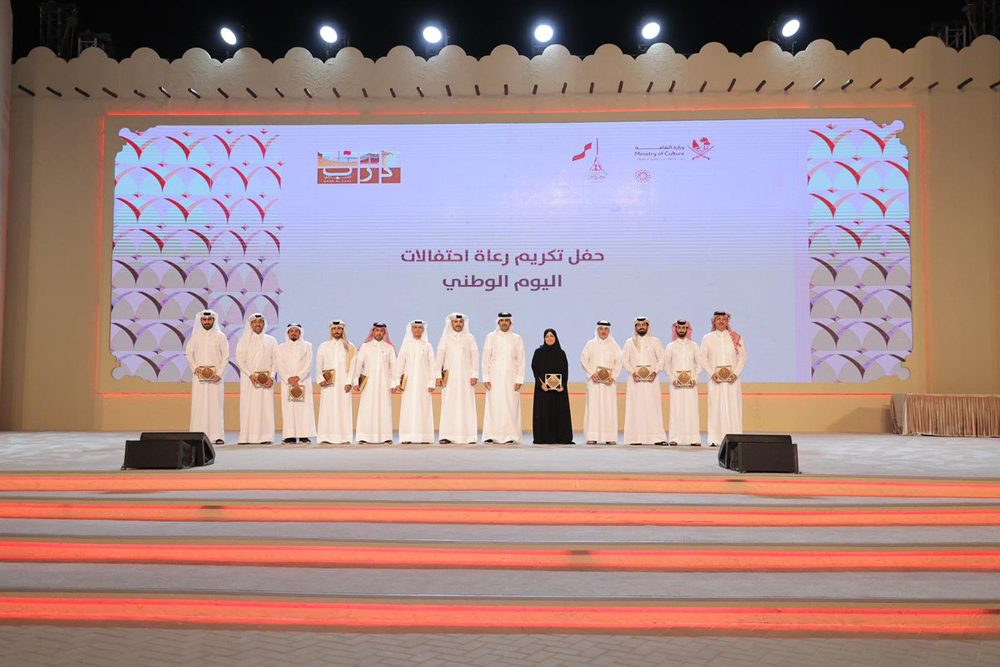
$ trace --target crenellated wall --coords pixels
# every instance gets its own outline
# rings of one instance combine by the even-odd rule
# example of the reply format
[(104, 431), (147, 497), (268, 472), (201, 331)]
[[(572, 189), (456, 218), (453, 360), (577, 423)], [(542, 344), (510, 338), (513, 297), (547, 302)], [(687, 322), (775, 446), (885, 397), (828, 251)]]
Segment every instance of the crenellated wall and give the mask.
[[(183, 123), (365, 123), (589, 121), (861, 116), (885, 123), (902, 119), (907, 126), (900, 138), (910, 150), (914, 351), (907, 363), (910, 379), (887, 378), (863, 385), (748, 384), (745, 405), (747, 430), (871, 432), (886, 431), (889, 394), (899, 391), (1000, 393), (1000, 350), (994, 333), (1000, 326), (1000, 271), (995, 260), (1000, 234), (1000, 40), (984, 36), (959, 53), (928, 37), (904, 53), (875, 38), (849, 54), (819, 40), (793, 56), (768, 42), (741, 56), (714, 42), (688, 58), (659, 43), (634, 59), (610, 44), (581, 59), (554, 45), (531, 59), (504, 45), (478, 61), (452, 45), (428, 61), (402, 46), (375, 61), (348, 47), (324, 63), (299, 47), (273, 63), (246, 48), (221, 64), (199, 48), (170, 63), (144, 48), (118, 63), (94, 48), (68, 63), (41, 47), (15, 64), (12, 76), (9, 206), (0, 427), (11, 429), (124, 430), (184, 427), (187, 422), (187, 394), (184, 385), (153, 385), (137, 378), (110, 379), (114, 361), (108, 350), (112, 164), (121, 128), (139, 129), (184, 117)], [(227, 398), (227, 426), (236, 428), (237, 400)], [(582, 424), (582, 396), (574, 395), (574, 421)]]

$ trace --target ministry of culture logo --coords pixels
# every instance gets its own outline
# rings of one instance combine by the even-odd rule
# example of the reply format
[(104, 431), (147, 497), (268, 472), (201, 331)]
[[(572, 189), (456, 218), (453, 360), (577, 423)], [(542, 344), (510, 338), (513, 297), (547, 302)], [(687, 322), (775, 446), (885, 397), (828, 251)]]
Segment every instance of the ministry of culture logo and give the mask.
[(599, 157), (599, 139), (595, 139), (594, 142), (589, 142), (584, 145), (582, 152), (573, 156), (572, 161), (584, 160), (589, 150), (594, 149), (594, 159), (586, 178), (591, 181), (599, 181), (603, 180), (607, 177), (607, 173), (602, 166)]
[(401, 180), (400, 153), (396, 151), (376, 151), (366, 152), (343, 150), (335, 152), (317, 152), (317, 184), (400, 184)]
[(651, 177), (651, 173), (645, 169), (640, 169), (635, 172), (635, 178), (637, 182), (641, 183), (645, 183), (649, 181)]
[(693, 140), (690, 148), (696, 154), (692, 158), (692, 160), (703, 158), (707, 160), (712, 159), (706, 155), (714, 147), (708, 139), (703, 137), (699, 140), (697, 139)]

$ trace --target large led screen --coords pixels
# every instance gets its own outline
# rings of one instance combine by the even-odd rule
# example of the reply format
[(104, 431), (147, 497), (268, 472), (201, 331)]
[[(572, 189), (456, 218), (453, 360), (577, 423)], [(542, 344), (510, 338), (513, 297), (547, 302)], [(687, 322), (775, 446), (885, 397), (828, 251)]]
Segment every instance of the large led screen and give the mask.
[[(328, 125), (160, 125), (144, 131), (123, 130), (115, 162), (110, 347), (119, 364), (113, 377), (138, 376), (158, 383), (190, 379), (182, 348), (200, 309), (218, 310), (233, 348), (248, 314), (264, 312), (271, 332), (283, 341), (285, 323), (299, 322), (315, 345), (326, 339), (330, 319), (346, 320), (350, 339), (360, 345), (374, 320), (384, 320), (397, 345), (409, 320), (424, 319), (435, 344), (449, 312), (465, 312), (480, 345), (501, 310), (510, 311), (528, 349), (539, 345), (545, 327), (557, 328), (576, 380), (584, 379), (577, 360), (598, 319), (610, 319), (619, 344), (630, 335), (634, 316), (650, 317), (654, 334), (669, 342), (669, 324), (679, 317), (693, 322), (696, 341), (707, 331), (713, 310), (729, 310), (734, 328), (745, 337), (750, 360), (742, 377), (751, 382), (857, 383), (909, 374), (902, 364), (913, 349), (908, 152), (899, 138), (902, 122), (884, 125), (859, 118), (636, 122)], [(234, 364), (225, 379), (238, 378)]]

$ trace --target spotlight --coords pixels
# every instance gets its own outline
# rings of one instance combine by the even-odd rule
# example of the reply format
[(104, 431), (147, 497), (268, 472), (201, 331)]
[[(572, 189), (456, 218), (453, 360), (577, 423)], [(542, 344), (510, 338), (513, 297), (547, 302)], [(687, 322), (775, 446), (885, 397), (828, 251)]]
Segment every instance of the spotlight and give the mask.
[(554, 29), (550, 25), (543, 23), (535, 27), (534, 32), (534, 39), (539, 43), (547, 43), (552, 40), (554, 33)]
[(437, 44), (442, 41), (444, 36), (441, 29), (432, 25), (424, 27), (422, 34), (424, 40), (430, 44)]
[(661, 28), (657, 22), (649, 21), (641, 28), (641, 35), (644, 40), (653, 40), (660, 34)]
[(328, 44), (333, 44), (337, 42), (338, 38), (337, 31), (332, 27), (328, 25), (323, 25), (320, 29), (319, 33), (322, 40)]
[(230, 46), (235, 46), (238, 41), (236, 34), (231, 28), (227, 27), (222, 27), (220, 31), (221, 37), (226, 44)]
[(800, 28), (801, 24), (798, 19), (791, 19), (784, 23), (781, 29), (781, 35), (785, 38), (789, 38), (795, 35)]

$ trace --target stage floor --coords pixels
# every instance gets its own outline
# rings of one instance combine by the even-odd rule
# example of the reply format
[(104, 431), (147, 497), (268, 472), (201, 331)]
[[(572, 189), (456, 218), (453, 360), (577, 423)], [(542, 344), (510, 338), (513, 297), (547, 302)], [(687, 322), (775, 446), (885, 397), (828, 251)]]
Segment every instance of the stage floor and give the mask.
[(499, 445), (367, 446), (291, 445), (218, 447), (216, 466), (185, 471), (120, 471), (125, 433), (2, 433), (0, 442), (0, 664), (57, 664), (449, 666), (557, 665), (785, 665), (799, 667), (861, 665), (999, 665), (1000, 656), (1000, 440), (797, 434), (802, 475), (739, 475), (717, 467), (717, 449), (678, 447)]
[[(206, 470), (399, 471), (568, 471), (729, 474), (717, 465), (718, 448), (636, 446), (562, 445), (315, 445), (225, 445), (217, 447), (217, 462)], [(798, 446), (802, 474), (976, 477), (1000, 475), (1000, 439), (988, 439), (857, 434), (792, 434)], [(138, 433), (0, 432), (0, 458), (6, 471), (104, 471), (120, 469), (126, 439), (138, 437)], [(226, 442), (235, 443), (237, 434), (229, 432)], [(576, 432), (576, 443), (583, 443), (582, 434)], [(523, 438), (529, 443), (532, 435), (528, 431)]]

